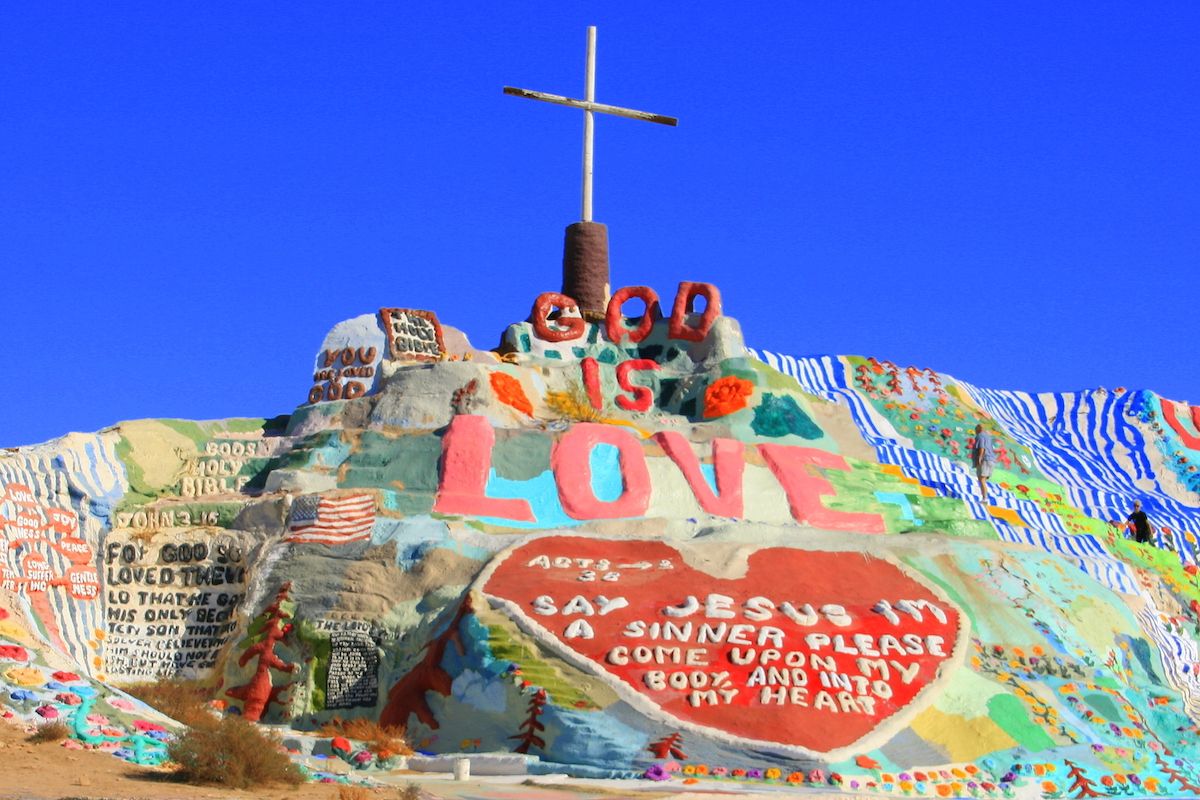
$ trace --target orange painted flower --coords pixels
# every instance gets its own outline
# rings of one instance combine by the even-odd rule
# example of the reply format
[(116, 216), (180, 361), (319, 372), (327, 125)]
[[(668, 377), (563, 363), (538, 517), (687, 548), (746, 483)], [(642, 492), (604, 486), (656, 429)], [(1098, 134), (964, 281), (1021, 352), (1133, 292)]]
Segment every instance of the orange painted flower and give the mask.
[(514, 377), (502, 372), (492, 372), (489, 376), (490, 385), (499, 401), (529, 416), (533, 415), (533, 406), (525, 394), (519, 381)]
[(878, 762), (866, 755), (860, 755), (856, 757), (855, 762), (860, 768), (874, 770), (880, 769), (880, 765)]
[(727, 415), (746, 407), (747, 400), (753, 392), (753, 384), (748, 380), (734, 376), (727, 376), (717, 380), (706, 389), (705, 396), (704, 417), (709, 418)]

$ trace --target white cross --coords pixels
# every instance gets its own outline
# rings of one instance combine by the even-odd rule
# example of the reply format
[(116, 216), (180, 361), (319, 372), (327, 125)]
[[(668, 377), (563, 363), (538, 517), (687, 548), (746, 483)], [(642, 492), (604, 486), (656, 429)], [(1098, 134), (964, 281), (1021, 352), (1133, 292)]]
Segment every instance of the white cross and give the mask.
[(594, 102), (595, 72), (596, 26), (589, 26), (587, 30), (587, 40), (585, 86), (585, 98), (581, 100), (542, 92), (505, 86), (503, 90), (505, 94), (585, 109), (582, 182), (582, 221), (592, 222), (593, 133), (593, 112), (605, 113), (673, 126), (677, 126), (678, 120), (672, 117)]

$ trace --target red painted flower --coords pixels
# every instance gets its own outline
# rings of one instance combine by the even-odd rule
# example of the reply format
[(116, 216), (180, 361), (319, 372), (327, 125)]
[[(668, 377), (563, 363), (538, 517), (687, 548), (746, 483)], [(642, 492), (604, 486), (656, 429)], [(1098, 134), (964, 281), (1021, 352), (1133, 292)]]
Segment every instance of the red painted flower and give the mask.
[(748, 398), (753, 394), (753, 384), (748, 380), (731, 375), (719, 379), (710, 385), (705, 392), (704, 418), (709, 418), (727, 415), (746, 407)]

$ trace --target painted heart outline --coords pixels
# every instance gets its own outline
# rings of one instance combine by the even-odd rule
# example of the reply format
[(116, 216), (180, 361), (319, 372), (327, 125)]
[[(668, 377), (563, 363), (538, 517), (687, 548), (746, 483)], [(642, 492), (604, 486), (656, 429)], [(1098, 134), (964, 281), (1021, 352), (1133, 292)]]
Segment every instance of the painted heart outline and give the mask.
[(891, 559), (855, 551), (833, 551), (777, 546), (750, 551), (739, 577), (719, 577), (690, 565), (676, 546), (656, 540), (547, 535), (528, 539), (498, 555), (481, 574), (474, 587), (529, 633), (576, 666), (606, 681), (628, 703), (657, 721), (728, 741), (793, 754), (838, 759), (886, 741), (929, 703), (961, 663), (969, 631), (967, 618), (942, 591)]

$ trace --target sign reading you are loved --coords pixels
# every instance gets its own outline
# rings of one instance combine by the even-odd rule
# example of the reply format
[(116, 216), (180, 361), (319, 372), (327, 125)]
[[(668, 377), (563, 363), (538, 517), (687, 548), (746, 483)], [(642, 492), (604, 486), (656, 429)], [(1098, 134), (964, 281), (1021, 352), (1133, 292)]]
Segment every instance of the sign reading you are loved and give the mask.
[(608, 681), (625, 699), (653, 716), (693, 729), (818, 753), (840, 753), (909, 719), (959, 662), (967, 636), (967, 620), (944, 595), (892, 561), (857, 552), (833, 552), (777, 547), (753, 551), (740, 578), (717, 577), (686, 564), (676, 548), (659, 541), (547, 536), (522, 544), (497, 559), (483, 579), (482, 591), (524, 627), (544, 637), (571, 660)]

